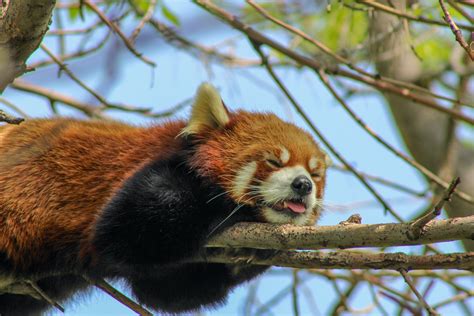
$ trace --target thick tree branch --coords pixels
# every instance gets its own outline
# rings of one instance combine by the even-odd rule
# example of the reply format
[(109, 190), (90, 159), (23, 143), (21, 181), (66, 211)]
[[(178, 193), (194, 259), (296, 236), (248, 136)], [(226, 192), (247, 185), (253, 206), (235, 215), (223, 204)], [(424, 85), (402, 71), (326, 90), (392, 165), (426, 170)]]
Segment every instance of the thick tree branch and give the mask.
[(239, 223), (229, 228), (209, 241), (208, 247), (255, 248), (287, 250), (292, 249), (310, 249), (314, 250), (321, 249), (372, 247), (382, 247), (412, 245), (418, 245), (457, 240), (474, 239), (474, 215), (467, 217), (432, 221), (426, 225), (424, 233), (417, 240), (413, 240), (408, 236), (412, 229), (411, 223), (393, 224), (361, 224), (326, 226), (306, 226), (278, 225), (258, 223)]
[(52, 0), (41, 0), (31, 1), (22, 0), (18, 1), (2, 1), (2, 6), (0, 10), (0, 94), (5, 88), (16, 77), (27, 71), (25, 63), (28, 58), (38, 47), (44, 35), (48, 30), (51, 19), (52, 11), (56, 1)]
[(330, 252), (315, 252), (279, 251), (270, 257), (260, 251), (252, 249), (240, 249), (230, 253), (225, 249), (218, 248), (214, 249), (208, 249), (204, 257), (200, 261), (223, 263), (267, 265), (305, 269), (312, 268), (337, 269), (383, 269), (392, 270), (447, 269), (470, 270), (474, 270), (474, 252), (431, 255), (409, 255), (402, 253), (363, 253), (350, 251)]

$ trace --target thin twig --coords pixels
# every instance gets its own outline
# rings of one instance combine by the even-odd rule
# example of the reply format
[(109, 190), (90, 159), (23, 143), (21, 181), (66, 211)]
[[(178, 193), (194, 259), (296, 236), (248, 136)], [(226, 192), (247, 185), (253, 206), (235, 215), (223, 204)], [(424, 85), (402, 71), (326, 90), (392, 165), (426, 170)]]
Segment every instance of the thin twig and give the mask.
[(383, 291), (379, 291), (379, 293), (383, 296), (396, 303), (400, 308), (404, 308), (411, 312), (412, 315), (419, 315), (419, 312), (409, 304), (405, 300), (398, 297), (389, 293)]
[(349, 305), (348, 302), (350, 297), (354, 292), (354, 290), (358, 287), (359, 283), (358, 281), (355, 281), (351, 283), (345, 292), (342, 292), (337, 283), (337, 280), (332, 280), (332, 284), (334, 289), (338, 295), (339, 299), (334, 305), (330, 312), (327, 314), (334, 316), (341, 315), (341, 313), (346, 311), (351, 312), (352, 310)]
[(468, 12), (454, 1), (452, 0), (448, 0), (449, 5), (451, 6), (457, 11), (465, 18), (470, 22), (474, 24), (474, 19)]
[(125, 45), (134, 55), (147, 64), (153, 67), (157, 66), (155, 63), (147, 58), (137, 51), (131, 42), (127, 38), (123, 32), (113, 22), (109, 20), (99, 8), (95, 4), (88, 0), (83, 0), (84, 4), (86, 5), (99, 16), (100, 19), (120, 37)]
[(137, 26), (134, 30), (129, 38), (129, 39), (131, 43), (135, 43), (136, 40), (138, 36), (143, 28), (149, 21), (152, 17), (157, 3), (157, 0), (151, 0), (150, 2), (149, 0), (148, 8), (145, 14), (142, 18)]
[(60, 68), (60, 70), (65, 72), (70, 78), (78, 84), (100, 102), (103, 106), (102, 110), (106, 108), (111, 109), (116, 109), (128, 112), (147, 113), (151, 113), (151, 108), (139, 108), (128, 105), (113, 103), (111, 103), (108, 101), (98, 93), (84, 83), (57, 57), (43, 44), (41, 44), (40, 48), (57, 63)]
[(424, 227), (431, 221), (435, 218), (440, 215), (442, 209), (445, 203), (450, 201), (453, 194), (456, 188), (460, 182), (460, 178), (456, 177), (451, 183), (449, 187), (445, 192), (443, 197), (435, 206), (433, 210), (425, 214), (411, 224), (411, 229), (407, 231), (407, 237), (414, 239), (418, 239), (422, 235)]
[[(443, 0), (439, 0), (440, 5), (442, 10), (444, 14), (444, 19), (449, 26), (451, 30), (455, 36), (456, 40), (467, 53), (471, 60), (472, 61), (474, 61), (474, 50), (472, 50), (465, 40), (460, 29), (459, 28), (453, 20)], [(474, 32), (474, 28), (469, 31)]]
[[(316, 72), (322, 82), (347, 113), (348, 113), (359, 126), (377, 141), (381, 144), (387, 149), (407, 163), (431, 179), (438, 179), (437, 184), (443, 180), (432, 172), (430, 170), (391, 145), (369, 127), (367, 125), (348, 105), (336, 91), (331, 85), (327, 76), (323, 69)], [(471, 203), (474, 203), (474, 198), (466, 193), (462, 192), (458, 195), (462, 195), (464, 199)]]
[(426, 301), (416, 288), (406, 270), (404, 269), (400, 269), (399, 271), (406, 282), (417, 297), (419, 301), (421, 304), (431, 316), (435, 316), (439, 315)]
[(38, 293), (38, 295), (46, 301), (52, 306), (53, 306), (59, 310), (63, 313), (65, 312), (65, 310), (63, 306), (62, 306), (57, 302), (53, 299), (47, 294), (34, 282), (30, 280), (25, 280), (26, 283), (34, 290)]
[(0, 110), (0, 122), (7, 122), (5, 123), (11, 124), (18, 125), (24, 121), (24, 119), (19, 117), (14, 117), (8, 114), (2, 110)]
[(55, 29), (49, 30), (46, 34), (46, 36), (55, 36), (74, 35), (83, 35), (91, 32), (96, 30), (101, 26), (105, 24), (102, 20), (98, 19), (97, 21), (87, 27), (74, 29)]
[(299, 316), (300, 314), (299, 310), (298, 297), (298, 288), (299, 284), (298, 269), (293, 269), (292, 274), (293, 272), (292, 292), (292, 299), (293, 315), (295, 316)]
[(17, 80), (9, 86), (17, 90), (31, 93), (45, 97), (49, 100), (53, 100), (69, 106), (74, 108), (80, 111), (89, 117), (103, 118), (103, 115), (100, 113), (99, 108), (87, 103), (85, 103), (68, 96), (49, 89), (28, 83), (22, 80)]
[[(240, 21), (237, 17), (207, 0), (193, 0), (193, 2), (212, 14), (223, 20), (230, 25), (243, 33), (250, 39), (256, 42), (267, 45), (298, 63), (308, 67), (317, 71), (325, 66), (316, 59), (307, 57), (277, 42), (257, 31), (250, 26)], [(430, 99), (413, 92), (407, 88), (401, 88), (394, 84), (368, 76), (364, 76), (344, 69), (336, 65), (326, 66), (326, 72), (330, 74), (346, 77), (366, 84), (374, 87), (380, 90), (396, 94), (420, 104), (452, 116), (458, 119), (466, 122), (470, 124), (474, 124), (474, 118), (468, 116), (461, 112), (442, 106)], [(447, 182), (444, 187), (448, 187)]]
[(374, 284), (370, 283), (368, 283), (368, 287), (374, 303), (377, 309), (380, 311), (381, 315), (385, 316), (389, 316), (389, 314), (385, 309), (380, 302), (378, 293), (375, 291), (375, 287)]
[[(461, 101), (435, 93), (423, 87), (402, 81), (390, 78), (382, 77), (378, 74), (371, 73), (355, 65), (348, 59), (340, 55), (335, 53), (328, 47), (302, 31), (276, 18), (261, 6), (256, 3), (252, 0), (246, 0), (246, 2), (256, 9), (262, 16), (266, 18), (285, 29), (302, 38), (339, 62), (345, 64), (351, 69), (363, 75), (378, 79), (380, 81), (386, 81), (390, 83), (398, 85), (398, 86), (419, 91), (437, 98), (453, 102), (454, 103), (461, 103)], [(471, 106), (468, 104), (462, 104), (464, 105)]]
[(442, 301), (435, 304), (433, 304), (433, 308), (439, 308), (455, 302), (464, 300), (467, 298), (474, 297), (474, 290), (472, 290), (468, 292), (470, 293), (462, 293), (452, 296), (452, 297)]
[[(373, 0), (356, 0), (357, 3), (363, 4), (374, 8), (375, 9), (380, 10), (386, 13), (390, 14), (416, 22), (441, 26), (447, 26), (443, 21), (426, 18), (422, 16), (415, 16), (411, 14), (400, 11), (392, 7), (385, 5)], [(474, 30), (474, 26), (465, 24), (460, 24), (460, 27), (466, 30), (473, 32)]]
[(4, 98), (0, 97), (0, 103), (2, 103), (14, 111), (22, 117), (24, 118), (28, 118), (29, 117), (28, 114), (27, 114), (16, 105), (14, 104), (10, 101)]
[[(220, 52), (220, 51), (213, 47), (205, 46), (199, 43), (194, 42), (189, 39), (184, 37), (176, 32), (176, 30), (155, 18), (151, 16), (149, 23), (152, 27), (160, 33), (167, 42), (178, 48), (184, 49), (185, 52), (190, 53), (194, 56), (200, 58), (203, 56), (221, 62), (226, 65), (240, 67), (259, 66), (260, 64), (258, 60), (243, 59), (233, 55)], [(140, 8), (131, 1), (130, 0), (130, 5), (137, 15), (142, 16), (145, 14)]]
[(93, 279), (89, 277), (84, 275), (83, 278), (88, 282), (106, 293), (121, 303), (135, 312), (140, 315), (152, 316), (153, 314), (143, 307), (135, 302), (119, 291), (112, 286), (103, 279)]
[[(419, 197), (426, 197), (428, 193), (428, 190), (422, 191), (417, 191), (406, 186), (384, 178), (374, 175), (359, 171), (358, 171), (362, 176), (368, 180), (379, 183), (386, 186), (400, 191), (406, 193)], [(333, 165), (329, 168), (335, 170), (342, 172), (351, 172), (347, 168), (341, 165)]]
[[(107, 42), (110, 36), (111, 32), (112, 31), (108, 31), (102, 39), (97, 41), (97, 43), (89, 48), (85, 49), (81, 48), (74, 52), (64, 55), (57, 57), (64, 62), (77, 58), (92, 54), (102, 48)], [(50, 58), (42, 60), (40, 60), (28, 66), (34, 69), (56, 64), (56, 62)]]

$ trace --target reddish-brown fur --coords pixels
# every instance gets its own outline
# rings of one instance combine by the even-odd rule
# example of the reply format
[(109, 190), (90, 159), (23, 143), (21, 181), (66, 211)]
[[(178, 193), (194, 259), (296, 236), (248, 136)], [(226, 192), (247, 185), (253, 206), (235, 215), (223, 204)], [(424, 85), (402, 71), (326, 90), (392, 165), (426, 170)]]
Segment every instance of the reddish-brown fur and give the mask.
[[(318, 164), (325, 164), (325, 154), (321, 151), (311, 135), (302, 129), (292, 124), (283, 121), (273, 114), (265, 113), (251, 113), (243, 111), (230, 113), (230, 121), (224, 130), (219, 131), (211, 130), (209, 135), (203, 135), (208, 139), (205, 145), (200, 146), (195, 155), (195, 168), (200, 169), (202, 174), (206, 174), (212, 177), (217, 177), (218, 181), (224, 188), (229, 189), (233, 186), (232, 181), (237, 171), (246, 164), (252, 161), (257, 161), (257, 169), (254, 179), (265, 180), (274, 170), (265, 163), (265, 153), (272, 152), (278, 157), (283, 145), (290, 153), (290, 159), (285, 166), (301, 165), (311, 172), (308, 163), (312, 156), (319, 158)], [(316, 181), (316, 197), (320, 199), (323, 197), (326, 178), (325, 173), (326, 165), (324, 165), (323, 172), (320, 179)], [(314, 213), (308, 224), (314, 224), (320, 214)], [(228, 133), (235, 133), (239, 137), (228, 137)], [(241, 198), (235, 195), (236, 199)]]
[(179, 150), (180, 142), (175, 137), (184, 126), (184, 122), (174, 122), (150, 128), (140, 128), (118, 123), (100, 122), (84, 122), (64, 119), (52, 120), (29, 120), (19, 126), (2, 127), (0, 145), (0, 251), (4, 252), (19, 272), (29, 269), (32, 263), (48, 262), (48, 258), (60, 249), (78, 241), (83, 242), (82, 253), (87, 254), (93, 226), (99, 212), (108, 200), (130, 174), (154, 158), (166, 156)]
[[(267, 165), (263, 156), (265, 153), (272, 152), (278, 157), (281, 151), (280, 146), (287, 148), (290, 153), (290, 159), (286, 166), (302, 165), (311, 172), (308, 163), (312, 156), (318, 156), (319, 164), (324, 163), (325, 156), (309, 133), (292, 124), (283, 121), (273, 114), (257, 113), (251, 113), (242, 111), (231, 114), (231, 120), (224, 131), (217, 132), (212, 130), (212, 135), (204, 136), (212, 138), (205, 145), (201, 146), (196, 154), (196, 166), (214, 178), (218, 178), (225, 188), (233, 187), (231, 182), (237, 171), (247, 163), (254, 161), (258, 161), (258, 166), (255, 179), (265, 180), (274, 169)], [(322, 174), (321, 180), (317, 181), (316, 196), (322, 198), (325, 185), (325, 174)], [(227, 137), (229, 131), (238, 135), (238, 137)]]
[[(90, 245), (94, 226), (100, 211), (126, 179), (145, 164), (156, 158), (162, 159), (182, 149), (182, 138), (177, 136), (186, 123), (179, 120), (148, 128), (132, 127), (124, 124), (112, 122), (85, 122), (67, 119), (29, 120), (19, 126), (8, 126), (0, 128), (0, 252), (4, 252), (18, 272), (27, 271), (34, 265), (48, 263), (59, 249), (80, 243), (80, 260), (86, 260), (94, 252)], [(236, 172), (247, 163), (257, 160), (259, 165), (255, 178), (264, 179), (274, 170), (264, 163), (263, 153), (271, 151), (279, 155), (279, 145), (285, 146), (291, 154), (288, 166), (300, 164), (309, 169), (308, 162), (314, 155), (324, 162), (324, 156), (310, 135), (294, 125), (282, 121), (272, 114), (257, 114), (240, 111), (230, 114), (230, 121), (224, 129), (210, 129), (194, 136), (194, 140), (204, 137), (207, 141), (199, 146), (191, 162), (200, 174), (209, 177), (229, 191)], [(317, 185), (316, 196), (323, 197), (324, 175)], [(228, 137), (230, 133), (238, 137)]]

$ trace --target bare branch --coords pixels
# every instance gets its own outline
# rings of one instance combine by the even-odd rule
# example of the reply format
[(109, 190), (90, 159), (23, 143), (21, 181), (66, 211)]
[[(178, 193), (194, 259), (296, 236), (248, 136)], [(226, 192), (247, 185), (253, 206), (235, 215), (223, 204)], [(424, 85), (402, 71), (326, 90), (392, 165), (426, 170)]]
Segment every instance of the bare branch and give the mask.
[(101, 20), (121, 38), (123, 42), (130, 52), (132, 52), (134, 55), (147, 64), (155, 68), (156, 64), (147, 58), (137, 51), (133, 45), (122, 32), (119, 27), (118, 27), (104, 15), (104, 13), (92, 2), (88, 0), (84, 0), (84, 4), (88, 6), (91, 10), (95, 12)]
[[(373, 0), (357, 0), (356, 2), (372, 7), (376, 9), (387, 13), (392, 14), (405, 19), (413, 21), (427, 24), (431, 24), (439, 26), (447, 26), (443, 21), (426, 18), (422, 16), (415, 16), (398, 10), (389, 6), (384, 5)], [(474, 26), (462, 24), (460, 27), (466, 30), (473, 32), (474, 30)]]
[(11, 87), (17, 90), (35, 94), (47, 98), (47, 99), (59, 102), (74, 108), (80, 111), (86, 115), (90, 117), (102, 117), (100, 113), (98, 108), (90, 104), (82, 102), (71, 97), (46, 88), (31, 84), (21, 80), (17, 80), (11, 84)]
[[(442, 106), (432, 100), (415, 93), (407, 88), (401, 88), (394, 84), (373, 77), (360, 75), (344, 69), (336, 65), (326, 66), (316, 60), (305, 56), (293, 50), (288, 48), (264, 35), (241, 21), (235, 16), (219, 7), (207, 0), (192, 0), (207, 11), (223, 20), (230, 25), (243, 33), (253, 41), (267, 45), (292, 59), (296, 62), (317, 71), (325, 67), (327, 73), (346, 77), (361, 82), (374, 87), (384, 92), (389, 92), (411, 100), (417, 103), (447, 114), (451, 115), (457, 119), (464, 121), (470, 124), (474, 124), (474, 118), (468, 116), (459, 111)], [(449, 185), (446, 182), (446, 187)]]
[(54, 300), (43, 291), (35, 282), (28, 280), (24, 281), (43, 299), (47, 302), (52, 306), (53, 306), (59, 310), (63, 313), (65, 312), (65, 311), (64, 307)]
[[(474, 61), (474, 50), (468, 45), (463, 36), (461, 31), (454, 21), (453, 20), (443, 0), (439, 0), (440, 5), (444, 14), (444, 19), (448, 24), (452, 31), (455, 36), (456, 40), (467, 53), (471, 60), (472, 61)], [(470, 30), (472, 31), (470, 32), (474, 32), (474, 28)]]
[(24, 120), (23, 118), (15, 117), (13, 117), (2, 110), (0, 110), (0, 122), (5, 122), (9, 124), (13, 124), (17, 125), (23, 122)]
[(113, 287), (103, 279), (94, 279), (87, 276), (83, 275), (83, 278), (88, 282), (106, 293), (121, 303), (135, 312), (140, 315), (148, 316), (152, 316), (153, 314), (140, 305), (135, 302), (119, 291)]
[(454, 218), (443, 220), (433, 220), (426, 226), (424, 234), (418, 240), (411, 240), (406, 233), (411, 230), (411, 223), (393, 224), (361, 224), (326, 226), (308, 226), (278, 225), (259, 223), (239, 223), (227, 229), (220, 234), (212, 238), (208, 243), (207, 247), (257, 248), (286, 250), (287, 249), (310, 249), (314, 250), (336, 248), (384, 247), (427, 244), (474, 238), (474, 216)]
[(426, 301), (416, 288), (410, 277), (405, 269), (401, 269), (399, 270), (405, 281), (408, 284), (412, 291), (413, 291), (423, 307), (426, 309), (429, 314), (430, 315), (434, 316), (439, 315)]
[[(336, 91), (331, 85), (327, 76), (323, 70), (317, 71), (317, 73), (322, 82), (347, 113), (352, 117), (355, 122), (377, 141), (390, 151), (410, 165), (415, 168), (430, 179), (436, 179), (435, 183), (445, 182), (442, 179), (427, 168), (405, 154), (388, 143), (367, 125), (348, 105), (343, 99)], [(474, 204), (474, 198), (467, 194), (463, 192), (459, 192), (458, 195), (470, 203)]]
[[(157, 2), (156, 0), (151, 0), (148, 6), (147, 12), (145, 13), (137, 26), (134, 30), (129, 38), (129, 39), (131, 43), (135, 43), (136, 40), (138, 36), (143, 28), (149, 21), (153, 16)], [(135, 6), (134, 5), (131, 1), (130, 4), (131, 6)]]
[[(402, 87), (419, 91), (437, 98), (453, 102), (454, 103), (462, 103), (462, 101), (458, 100), (442, 95), (433, 92), (428, 89), (409, 83), (402, 81), (380, 76), (379, 75), (368, 72), (352, 63), (352, 61), (340, 55), (335, 53), (324, 44), (318, 41), (301, 30), (294, 27), (280, 20), (273, 16), (266, 10), (252, 0), (247, 0), (245, 1), (258, 11), (262, 16), (303, 39), (312, 44), (320, 50), (337, 61), (348, 66), (351, 69), (363, 75), (378, 79), (380, 81), (385, 81), (396, 85)], [(468, 106), (472, 106), (469, 104), (462, 104)]]
[(422, 235), (424, 227), (432, 220), (441, 214), (441, 210), (446, 202), (449, 202), (453, 193), (460, 182), (460, 177), (456, 177), (451, 183), (450, 187), (446, 191), (443, 197), (436, 205), (433, 210), (429, 212), (422, 216), (411, 224), (411, 230), (408, 231), (408, 237), (414, 239), (418, 239)]
[(407, 270), (432, 269), (446, 269), (469, 270), (474, 269), (474, 252), (428, 255), (407, 255), (403, 253), (363, 253), (350, 251), (328, 252), (315, 252), (279, 251), (269, 258), (266, 254), (254, 249), (243, 249), (235, 250), (231, 253), (221, 248), (207, 249), (204, 257), (199, 262), (208, 262), (242, 264), (271, 265), (283, 267), (290, 267), (302, 269), (314, 268), (335, 269), (377, 269), (398, 270), (403, 269)]

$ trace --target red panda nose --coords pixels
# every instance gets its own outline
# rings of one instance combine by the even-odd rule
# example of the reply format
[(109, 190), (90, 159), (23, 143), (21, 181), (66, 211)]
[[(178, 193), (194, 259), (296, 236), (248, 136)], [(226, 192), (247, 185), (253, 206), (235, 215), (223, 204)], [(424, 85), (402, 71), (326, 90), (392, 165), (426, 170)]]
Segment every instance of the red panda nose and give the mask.
[(293, 181), (291, 185), (293, 191), (301, 196), (305, 196), (309, 194), (312, 190), (312, 184), (310, 180), (305, 176), (301, 175), (301, 176), (296, 177)]

